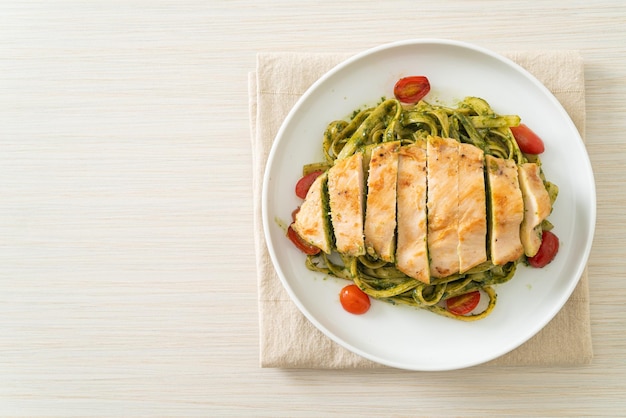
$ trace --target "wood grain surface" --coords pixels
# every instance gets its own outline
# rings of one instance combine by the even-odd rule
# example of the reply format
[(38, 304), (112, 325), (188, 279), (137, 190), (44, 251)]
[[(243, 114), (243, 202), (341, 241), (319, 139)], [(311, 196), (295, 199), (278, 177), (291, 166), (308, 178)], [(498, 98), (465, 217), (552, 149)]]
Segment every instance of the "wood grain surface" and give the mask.
[[(471, 0), (439, 1), (201, 1), (4, 1), (0, 1), (0, 417), (188, 416), (623, 416), (626, 409), (626, 250), (626, 139), (626, 3), (620, 0), (535, 2)], [(247, 79), (259, 51), (297, 51), (354, 53), (390, 41), (426, 37), (458, 39), (498, 51), (541, 49), (579, 49), (585, 60), (587, 116), (586, 141), (596, 178), (599, 214), (589, 270), (594, 360), (589, 366), (568, 368), (482, 367), (443, 373), (417, 373), (387, 369), (334, 371), (261, 369), (259, 363), (257, 296), (254, 261), (250, 130), (248, 122)]]

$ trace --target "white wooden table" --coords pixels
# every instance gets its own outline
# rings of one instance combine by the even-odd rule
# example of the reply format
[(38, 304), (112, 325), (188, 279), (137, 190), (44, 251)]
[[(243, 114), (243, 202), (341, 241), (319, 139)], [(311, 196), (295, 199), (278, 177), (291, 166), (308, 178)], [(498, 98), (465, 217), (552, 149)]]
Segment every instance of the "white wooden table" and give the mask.
[[(626, 412), (626, 250), (626, 192), (626, 4), (622, 0), (529, 2), (525, 1), (268, 1), (4, 1), (0, 1), (0, 416), (482, 416), (619, 416)], [(509, 368), (481, 367), (446, 373), (415, 373), (388, 369), (335, 371), (262, 369), (258, 367), (258, 316), (252, 231), (251, 156), (247, 112), (247, 73), (253, 70), (257, 51), (358, 52), (382, 43), (417, 37), (441, 37), (471, 42), (494, 50), (579, 49), (585, 58), (587, 98), (587, 144), (597, 180), (598, 222), (589, 268), (592, 332), (595, 356), (592, 365), (573, 368)]]

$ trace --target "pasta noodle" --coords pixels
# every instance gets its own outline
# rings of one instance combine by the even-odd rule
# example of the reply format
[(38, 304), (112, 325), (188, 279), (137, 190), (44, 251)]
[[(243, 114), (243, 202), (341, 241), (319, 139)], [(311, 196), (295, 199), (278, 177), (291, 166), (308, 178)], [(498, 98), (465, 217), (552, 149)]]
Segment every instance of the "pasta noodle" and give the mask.
[[(324, 162), (307, 165), (303, 170), (305, 175), (312, 171), (331, 167), (337, 159), (343, 159), (357, 152), (368, 152), (374, 145), (389, 141), (400, 141), (403, 146), (425, 140), (431, 135), (455, 139), (460, 142), (471, 144), (483, 150), (485, 154), (512, 160), (518, 165), (528, 162), (540, 163), (538, 156), (530, 156), (521, 152), (510, 129), (520, 123), (520, 117), (513, 115), (497, 115), (485, 100), (475, 97), (467, 97), (454, 108), (436, 105), (421, 101), (413, 105), (404, 105), (395, 99), (384, 99), (376, 106), (354, 112), (350, 120), (339, 120), (331, 122), (324, 131), (323, 142)], [(395, 304), (410, 305), (464, 321), (470, 321), (484, 318), (493, 311), (497, 299), (493, 286), (504, 283), (512, 278), (521, 259), (504, 265), (495, 265), (489, 260), (463, 273), (441, 278), (432, 277), (429, 285), (408, 276), (399, 270), (394, 263), (377, 260), (369, 255), (351, 256), (334, 253), (330, 255), (323, 253), (307, 256), (306, 265), (308, 269), (352, 281), (369, 296)], [(489, 298), (488, 306), (479, 314), (457, 315), (442, 307), (442, 301), (455, 296), (462, 295), (478, 289)], [(556, 196), (556, 187), (543, 179), (553, 201)], [(545, 220), (547, 230), (550, 226)]]

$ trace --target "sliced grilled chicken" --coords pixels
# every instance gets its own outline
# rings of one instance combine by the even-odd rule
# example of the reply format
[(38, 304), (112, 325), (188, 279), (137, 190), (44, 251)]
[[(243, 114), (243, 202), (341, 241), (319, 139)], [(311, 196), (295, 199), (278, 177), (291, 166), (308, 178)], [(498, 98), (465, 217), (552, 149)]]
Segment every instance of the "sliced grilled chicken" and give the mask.
[(398, 163), (397, 192), (397, 236), (396, 263), (399, 270), (411, 277), (425, 283), (430, 283), (430, 273), (428, 256), (427, 239), (426, 195), (427, 185), (426, 144), (422, 143), (402, 147), (399, 152)]
[(427, 148), (427, 180), (428, 184), (427, 199), (427, 215), (428, 233), (427, 238), (430, 261), (431, 276), (439, 278), (458, 273), (459, 269), (459, 257), (457, 251), (459, 243), (458, 228), (459, 224), (458, 211), (459, 202), (458, 185), (459, 151), (459, 142), (453, 139), (434, 137), (428, 139)]
[(398, 166), (398, 150), (401, 145), (398, 141), (384, 143), (372, 149), (367, 182), (367, 192), (364, 231), (366, 252), (373, 257), (390, 262), (394, 261), (395, 249), (396, 209), (396, 190)]
[(460, 265), (458, 270), (462, 273), (487, 260), (487, 231), (484, 165), (484, 154), (482, 150), (470, 144), (460, 143), (459, 148), (459, 173), (458, 182), (459, 204), (459, 224), (458, 229), (459, 241), (458, 252)]
[(525, 255), (531, 257), (537, 253), (541, 244), (541, 222), (548, 217), (552, 210), (550, 197), (540, 176), (540, 169), (538, 164), (532, 163), (526, 163), (518, 167), (519, 182), (524, 202), (524, 217), (520, 229), (520, 235), (522, 244), (524, 248)]
[(524, 252), (520, 237), (520, 225), (524, 216), (524, 202), (519, 186), (517, 166), (513, 160), (499, 158), (487, 155), (485, 159), (490, 200), (490, 254), (493, 264), (502, 265), (515, 260), (522, 256)]
[(362, 156), (361, 152), (337, 161), (328, 171), (328, 190), (331, 219), (337, 251), (348, 255), (357, 256), (365, 254), (365, 250), (363, 230), (364, 206), (364, 178)]
[(389, 142), (368, 148), (366, 159), (361, 152), (339, 161), (313, 183), (292, 226), (303, 239), (327, 253), (331, 252), (334, 244), (338, 252), (353, 256), (368, 254), (385, 261), (395, 262), (400, 271), (425, 283), (430, 283), (431, 277), (440, 278), (467, 271), (489, 259), (495, 266), (518, 260), (523, 255), (535, 255), (541, 243), (541, 224), (552, 211), (550, 197), (540, 176), (540, 167), (533, 162), (517, 166), (514, 161), (486, 155), (479, 148), (447, 138), (432, 137), (427, 141), (401, 147), (399, 142)]
[(328, 200), (326, 191), (327, 183), (327, 173), (324, 173), (317, 177), (307, 193), (293, 224), (293, 228), (302, 239), (319, 248), (326, 253), (330, 254), (332, 245), (329, 220), (328, 215)]

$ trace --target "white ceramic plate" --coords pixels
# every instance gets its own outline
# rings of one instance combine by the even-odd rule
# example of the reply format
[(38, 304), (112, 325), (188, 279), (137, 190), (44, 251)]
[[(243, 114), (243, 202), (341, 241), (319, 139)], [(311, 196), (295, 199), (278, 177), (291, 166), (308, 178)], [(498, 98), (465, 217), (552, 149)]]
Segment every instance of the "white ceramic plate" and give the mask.
[[(487, 50), (460, 42), (427, 39), (406, 41), (378, 47), (357, 55), (337, 66), (315, 83), (300, 99), (284, 121), (269, 156), (262, 197), (263, 219), (268, 248), (277, 273), (293, 301), (310, 321), (327, 336), (354, 353), (387, 366), (412, 370), (448, 370), (473, 366), (496, 358), (516, 348), (541, 330), (560, 310), (574, 289), (584, 269), (590, 250), (595, 224), (595, 186), (591, 166), (580, 135), (566, 112), (552, 94), (531, 75), (513, 62)], [(414, 308), (373, 301), (371, 309), (364, 315), (352, 315), (343, 310), (338, 300), (339, 291), (348, 282), (308, 271), (303, 263), (305, 258), (286, 238), (278, 220), (289, 223), (291, 211), (301, 203), (292, 191), (304, 164), (323, 160), (320, 140), (329, 121), (348, 117), (357, 108), (376, 103), (382, 96), (393, 97), (392, 87), (401, 76), (426, 75), (433, 86), (426, 100), (451, 105), (468, 95), (485, 98), (499, 114), (517, 114), (544, 139), (546, 150), (542, 157), (546, 177), (561, 188), (551, 218), (561, 242), (560, 250), (555, 260), (544, 269), (532, 269), (521, 265), (512, 281), (497, 287), (498, 302), (494, 312), (483, 320), (465, 323)]]

